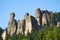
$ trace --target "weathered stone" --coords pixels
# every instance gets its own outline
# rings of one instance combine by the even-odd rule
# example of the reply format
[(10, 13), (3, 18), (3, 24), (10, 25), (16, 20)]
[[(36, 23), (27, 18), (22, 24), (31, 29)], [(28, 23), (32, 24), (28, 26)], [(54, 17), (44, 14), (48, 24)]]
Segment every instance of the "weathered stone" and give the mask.
[(35, 17), (31, 16), (29, 17), (31, 17), (31, 21), (32, 27), (34, 31), (38, 31), (40, 28), (40, 26), (39, 26), (37, 21)]
[(60, 21), (58, 22), (57, 23), (57, 27), (60, 27)]
[(2, 36), (3, 40), (7, 39), (6, 38), (6, 30), (4, 30), (2, 34)]
[[(40, 28), (46, 24), (47, 26), (49, 23), (48, 24), (49, 20), (48, 22), (49, 16), (48, 18), (49, 14), (48, 15), (49, 12), (47, 10), (42, 12), (39, 8), (36, 10), (35, 17), (34, 16), (30, 16), (29, 13), (27, 13), (24, 15), (24, 19), (23, 20), (19, 20), (17, 24), (17, 21), (13, 18), (15, 17), (15, 13), (11, 12), (13, 13), (10, 13), (10, 19), (8, 23), (7, 33), (11, 35), (15, 34), (13, 33), (19, 34), (19, 33), (27, 35), (28, 31), (30, 34), (33, 28), (34, 31), (38, 30), (36, 31), (40, 30)], [(4, 35), (3, 38), (4, 40), (6, 36), (6, 31), (4, 31), (2, 35)], [(59, 21), (57, 24), (58, 26), (56, 27), (59, 27), (60, 25)]]
[(46, 25), (49, 26), (49, 21), (48, 23), (49, 19), (48, 21), (49, 17), (49, 15), (47, 10), (43, 13), (42, 20), (42, 26)]
[(29, 15), (29, 13), (27, 13), (24, 15), (24, 19), (27, 19)]
[(38, 9), (40, 8), (36, 9), (36, 12), (35, 17), (37, 21), (39, 26), (43, 25), (42, 24), (41, 20), (42, 22), (42, 14), (40, 9)]
[(23, 29), (25, 25), (24, 24), (24, 20), (22, 20), (20, 21), (19, 19), (18, 23), (17, 34), (22, 33), (20, 34), (24, 34), (23, 31)]
[(8, 25), (8, 30), (7, 28), (8, 34), (9, 34), (13, 35), (16, 31), (17, 27), (17, 21), (14, 19), (15, 15), (14, 13), (10, 13), (10, 19)]
[(43, 14), (42, 21), (42, 25), (43, 27), (46, 23), (47, 25), (46, 14)]
[(37, 18), (41, 18), (40, 17), (41, 10), (38, 8), (37, 7), (35, 17)]
[(31, 33), (32, 29), (31, 18), (28, 13), (27, 13), (25, 17), (26, 18), (25, 21), (25, 34), (26, 36), (28, 32)]

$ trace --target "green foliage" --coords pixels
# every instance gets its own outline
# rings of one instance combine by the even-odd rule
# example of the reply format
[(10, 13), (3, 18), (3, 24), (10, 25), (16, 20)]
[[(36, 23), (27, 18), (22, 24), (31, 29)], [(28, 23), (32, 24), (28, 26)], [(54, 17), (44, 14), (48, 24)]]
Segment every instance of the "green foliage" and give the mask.
[(6, 38), (9, 40), (60, 40), (60, 28), (54, 27), (56, 26), (50, 27), (46, 27), (45, 25), (45, 27), (40, 29), (37, 33), (37, 31), (32, 31), (32, 32), (27, 34), (27, 36), (20, 34), (16, 35), (15, 33), (12, 37), (10, 36)]
[(3, 32), (3, 30), (0, 26), (0, 36)]
[(57, 12), (53, 13), (52, 20), (54, 24), (55, 26), (59, 20), (60, 22), (60, 12), (56, 13)]
[(0, 35), (0, 40), (3, 40), (1, 36)]

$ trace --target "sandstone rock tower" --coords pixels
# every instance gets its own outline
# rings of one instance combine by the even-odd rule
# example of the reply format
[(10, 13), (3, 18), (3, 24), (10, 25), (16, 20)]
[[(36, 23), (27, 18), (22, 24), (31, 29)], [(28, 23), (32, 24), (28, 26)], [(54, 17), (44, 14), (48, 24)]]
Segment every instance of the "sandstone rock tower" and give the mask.
[(15, 33), (17, 29), (17, 21), (13, 18), (15, 17), (15, 13), (11, 12), (13, 13), (10, 13), (10, 19), (8, 25), (7, 31), (9, 35), (10, 34), (13, 35)]
[(43, 25), (42, 24), (42, 13), (40, 9), (38, 8), (37, 7), (35, 17), (37, 21), (39, 26)]
[(47, 25), (46, 14), (43, 14), (42, 21), (42, 25), (43, 27), (46, 23)]
[(48, 26), (49, 25), (49, 21), (48, 23), (49, 19), (48, 21), (49, 17), (48, 15), (49, 15), (47, 10), (43, 12), (42, 21), (42, 27), (46, 25)]
[(28, 32), (31, 33), (32, 29), (31, 17), (30, 18), (29, 13), (27, 13), (24, 15), (25, 23), (25, 34), (26, 36)]
[(19, 34), (24, 34), (24, 32), (25, 20), (18, 20), (17, 32), (17, 34), (21, 33)]

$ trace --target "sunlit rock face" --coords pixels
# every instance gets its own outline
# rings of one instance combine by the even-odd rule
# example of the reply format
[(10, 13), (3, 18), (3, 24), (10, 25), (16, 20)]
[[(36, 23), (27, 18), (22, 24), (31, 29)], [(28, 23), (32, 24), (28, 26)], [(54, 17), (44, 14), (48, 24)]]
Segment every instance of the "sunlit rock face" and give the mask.
[(8, 30), (7, 28), (8, 34), (9, 34), (13, 35), (16, 31), (17, 27), (17, 21), (13, 18), (15, 17), (15, 13), (11, 12), (13, 13), (10, 13), (10, 19), (8, 25)]
[(48, 11), (46, 10), (41, 13), (43, 13), (42, 18), (42, 27), (46, 26), (44, 25), (49, 26), (49, 15), (50, 15)]
[(6, 31), (7, 30), (3, 31), (2, 36), (3, 40), (7, 39), (6, 38)]
[(46, 23), (47, 24), (46, 18), (46, 14), (43, 14), (42, 21), (42, 25), (43, 27)]
[(57, 27), (60, 27), (60, 21), (58, 22), (57, 23)]
[(28, 32), (31, 33), (32, 29), (31, 18), (29, 15), (29, 13), (26, 13), (24, 17), (26, 18), (24, 18), (25, 20), (25, 34), (26, 36)]
[(35, 17), (39, 26), (43, 25), (42, 24), (42, 14), (40, 9), (38, 8), (37, 8), (35, 13)]
[(24, 25), (25, 21), (24, 23), (25, 20), (18, 20), (18, 23), (17, 34), (22, 33), (20, 34), (24, 34), (23, 30), (24, 32), (24, 28), (25, 24)]

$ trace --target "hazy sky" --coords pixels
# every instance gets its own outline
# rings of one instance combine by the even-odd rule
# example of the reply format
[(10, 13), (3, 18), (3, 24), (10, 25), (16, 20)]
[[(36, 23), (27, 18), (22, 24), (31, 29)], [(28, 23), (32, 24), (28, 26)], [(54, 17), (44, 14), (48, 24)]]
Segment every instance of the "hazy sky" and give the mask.
[(16, 14), (15, 18), (16, 20), (21, 19), (21, 21), (24, 17), (24, 15), (27, 11), (30, 15), (33, 15), (34, 17), (35, 13), (35, 9), (40, 8), (42, 10), (48, 9), (47, 10), (56, 12), (60, 11), (60, 0), (0, 0), (0, 28), (1, 26), (4, 30), (6, 28), (9, 20), (9, 16), (10, 12), (14, 12)]

